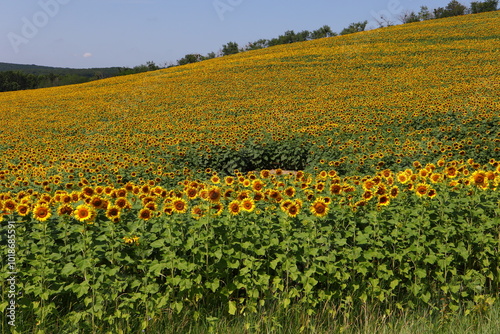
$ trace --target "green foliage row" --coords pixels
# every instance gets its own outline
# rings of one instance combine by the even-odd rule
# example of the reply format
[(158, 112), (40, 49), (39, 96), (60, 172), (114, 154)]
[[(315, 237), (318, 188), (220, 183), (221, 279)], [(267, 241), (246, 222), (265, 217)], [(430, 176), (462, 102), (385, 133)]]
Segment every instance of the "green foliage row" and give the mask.
[[(251, 313), (267, 303), (276, 303), (285, 308), (291, 305), (300, 305), (312, 313), (325, 302), (332, 303), (347, 312), (373, 302), (388, 308), (395, 307), (406, 310), (424, 306), (440, 312), (457, 311), (462, 304), (471, 312), (485, 303), (492, 304), (499, 288), (499, 244), (500, 212), (498, 192), (464, 189), (447, 192), (445, 184), (436, 188), (439, 195), (434, 199), (423, 199), (411, 194), (401, 195), (387, 207), (377, 208), (369, 205), (356, 211), (332, 204), (329, 214), (323, 218), (313, 217), (305, 207), (297, 217), (290, 218), (270, 203), (258, 202), (256, 210), (235, 215), (206, 216), (196, 221), (180, 214), (145, 221), (136, 218), (138, 206), (134, 206), (117, 225), (99, 215), (93, 224), (80, 223), (69, 217), (36, 222), (26, 217), (9, 217), (16, 221), (16, 252), (18, 289), (23, 293), (18, 300), (18, 314), (33, 314), (32, 326), (55, 324), (70, 329), (77, 325), (83, 331), (96, 330), (95, 323), (105, 323), (111, 326), (141, 318), (145, 329), (149, 321), (166, 312), (178, 313), (189, 310), (195, 320), (200, 314), (197, 310), (208, 305), (225, 304), (229, 315)], [(0, 279), (4, 289), (9, 272), (4, 262)], [(2, 224), (1, 232), (2, 244), (6, 244), (6, 224)], [(9, 302), (3, 293), (0, 308), (3, 313)]]
[[(182, 157), (162, 156), (155, 157), (159, 159), (175, 160), (176, 165), (187, 167), (193, 171), (210, 168), (224, 175), (232, 174), (235, 169), (243, 172), (266, 169), (304, 170), (312, 172), (319, 168), (331, 168), (333, 161), (335, 170), (341, 175), (373, 174), (382, 169), (388, 168), (397, 171), (409, 168), (415, 160), (423, 164), (432, 163), (444, 157), (451, 160), (459, 160), (467, 156), (474, 156), (477, 163), (484, 164), (488, 163), (492, 157), (496, 159), (499, 155), (496, 141), (489, 137), (498, 131), (499, 117), (495, 115), (479, 120), (474, 120), (471, 113), (448, 112), (427, 114), (411, 115), (399, 120), (396, 127), (392, 121), (381, 116), (381, 120), (369, 126), (361, 125), (349, 131), (340, 132), (334, 127), (316, 136), (307, 132), (288, 136), (278, 140), (269, 135), (264, 135), (258, 140), (247, 140), (243, 143), (233, 147), (202, 143), (183, 147)], [(408, 140), (413, 149), (406, 148)], [(332, 118), (332, 123), (343, 121)]]

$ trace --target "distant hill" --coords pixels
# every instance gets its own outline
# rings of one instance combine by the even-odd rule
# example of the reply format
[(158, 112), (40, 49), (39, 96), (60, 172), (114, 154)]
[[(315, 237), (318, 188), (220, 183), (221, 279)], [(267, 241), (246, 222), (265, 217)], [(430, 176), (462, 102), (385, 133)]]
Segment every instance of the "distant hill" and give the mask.
[(96, 72), (100, 74), (99, 76), (106, 77), (110, 77), (115, 76), (119, 73), (120, 67), (98, 68), (79, 69), (67, 68), (33, 65), (17, 64), (0, 62), (0, 72), (7, 71), (20, 71), (27, 74), (42, 75), (47, 75), (51, 74), (63, 76), (66, 75), (76, 75), (90, 78), (96, 76)]

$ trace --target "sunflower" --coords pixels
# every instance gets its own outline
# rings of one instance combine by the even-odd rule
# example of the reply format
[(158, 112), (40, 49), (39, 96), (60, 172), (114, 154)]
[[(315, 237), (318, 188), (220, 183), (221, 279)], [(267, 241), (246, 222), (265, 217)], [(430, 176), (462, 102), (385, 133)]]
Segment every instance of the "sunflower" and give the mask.
[(259, 191), (258, 191), (254, 193), (254, 198), (253, 196), (254, 201), (260, 201), (265, 199), (265, 197), (264, 193), (263, 193)]
[(392, 176), (392, 171), (390, 169), (386, 169), (382, 171), (381, 174), (384, 178), (388, 178)]
[(139, 245), (139, 239), (141, 238), (136, 236), (131, 238), (129, 237), (124, 237), (123, 239), (126, 244), (135, 244), (136, 246)]
[(14, 211), (15, 209), (16, 211), (17, 204), (14, 200), (10, 199), (9, 199), (4, 202), (4, 204), (3, 209), (9, 213)]
[(82, 205), (77, 206), (73, 213), (76, 219), (82, 222), (86, 221), (89, 222), (94, 218), (94, 213), (93, 208), (85, 204), (80, 204)]
[(198, 190), (196, 188), (190, 187), (186, 189), (185, 192), (187, 196), (190, 200), (195, 199), (198, 195)]
[(343, 190), (341, 185), (339, 184), (332, 184), (330, 188), (330, 190), (331, 194), (336, 195), (338, 195), (342, 193), (342, 189)]
[(151, 201), (147, 203), (144, 207), (150, 209), (152, 211), (156, 211), (157, 209), (157, 203), (153, 201)]
[(104, 204), (107, 204), (104, 200), (97, 196), (93, 196), (91, 200), (90, 205), (96, 209), (100, 209), (104, 207)]
[(259, 172), (261, 178), (268, 178), (270, 175), (270, 171), (266, 169), (262, 170), (261, 169), (260, 174)]
[(429, 175), (430, 171), (428, 169), (424, 168), (422, 169), (418, 172), (418, 173), (420, 177), (425, 178)]
[(47, 204), (38, 204), (34, 207), (33, 212), (33, 217), (39, 221), (41, 221), (41, 222), (45, 221), (51, 217), (51, 213), (50, 209)]
[(391, 176), (386, 179), (386, 184), (389, 185), (393, 185), (394, 183), (394, 178)]
[(362, 186), (365, 191), (369, 191), (377, 184), (372, 180), (368, 180), (364, 182)]
[(289, 199), (285, 199), (287, 200), (282, 201), (280, 205), (280, 207), (283, 212), (287, 212), (288, 207), (293, 204), (294, 204), (294, 201)]
[(394, 186), (390, 189), (389, 194), (390, 198), (394, 198), (393, 199), (397, 197), (399, 193), (399, 189), (398, 186)]
[(343, 191), (347, 193), (351, 192), (355, 192), (356, 188), (355, 187), (351, 185), (351, 186), (346, 185), (346, 186), (343, 187)]
[(415, 189), (416, 194), (420, 197), (424, 196), (428, 193), (429, 189), (429, 186), (426, 184), (421, 183), (417, 185)]
[(61, 200), (60, 202), (62, 203), (69, 204), (72, 200), (71, 196), (66, 194), (61, 196)]
[(235, 181), (234, 177), (230, 176), (226, 176), (224, 179), (225, 184), (228, 186), (232, 185)]
[(204, 216), (204, 210), (198, 205), (196, 206), (194, 206), (191, 210), (191, 214), (194, 219), (198, 220), (202, 217)]
[(356, 207), (362, 207), (367, 205), (367, 201), (363, 200), (361, 200), (357, 202), (353, 205)]
[(271, 199), (275, 200), (280, 197), (281, 197), (281, 195), (279, 191), (275, 189), (271, 189), (268, 194)]
[(144, 194), (149, 195), (151, 191), (151, 189), (149, 185), (147, 184), (140, 187), (140, 192), (142, 192)]
[(252, 184), (251, 180), (247, 179), (244, 179), (243, 182), (241, 182), (244, 187), (248, 187)]
[(287, 207), (285, 212), (286, 212), (288, 216), (292, 217), (296, 217), (299, 213), (300, 211), (300, 207), (297, 203), (293, 203)]
[(187, 203), (184, 199), (180, 198), (179, 199), (175, 199), (172, 203), (174, 212), (179, 213), (184, 213), (187, 211), (187, 207), (188, 209)]
[(153, 216), (153, 212), (149, 209), (148, 208), (144, 208), (140, 210), (139, 215), (138, 215), (140, 219), (147, 221), (148, 220)]
[(213, 175), (210, 179), (210, 181), (214, 184), (219, 184), (221, 180), (220, 179), (217, 175)]
[(252, 181), (252, 189), (255, 191), (261, 191), (265, 185), (261, 180), (257, 179)]
[(389, 205), (390, 201), (389, 196), (385, 195), (381, 195), (380, 197), (379, 195), (378, 201), (378, 205), (381, 206), (385, 206)]
[(222, 196), (226, 199), (230, 198), (234, 192), (234, 189), (230, 188), (226, 188)]
[(127, 208), (131, 208), (131, 205), (129, 201), (125, 198), (119, 198), (115, 201), (115, 205), (119, 207), (121, 209)]
[(115, 191), (116, 196), (119, 197), (126, 197), (127, 193), (127, 189), (123, 188), (120, 188)]
[(57, 213), (59, 216), (70, 215), (73, 213), (73, 209), (70, 205), (66, 204), (63, 204), (59, 206), (57, 210)]
[(323, 198), (318, 198), (311, 204), (310, 209), (310, 211), (314, 216), (319, 217), (323, 217), (328, 214), (329, 209), (328, 205), (325, 202)]
[(364, 192), (362, 196), (364, 200), (368, 201), (373, 198), (373, 192), (369, 190), (368, 190)]
[(237, 200), (241, 201), (246, 198), (249, 198), (250, 192), (246, 190), (241, 191), (237, 196), (236, 195)]
[(379, 184), (377, 189), (376, 194), (380, 196), (385, 195), (387, 191), (385, 186), (383, 184)]
[(404, 172), (400, 172), (399, 174), (398, 172), (397, 178), (398, 182), (402, 183), (403, 184), (407, 183), (409, 180), (409, 176)]
[(88, 187), (86, 187), (82, 189), (82, 193), (86, 196), (89, 197), (93, 196), (94, 192), (94, 190), (90, 187), (86, 186)]
[(435, 184), (441, 182), (443, 179), (443, 175), (439, 173), (434, 173), (428, 178), (432, 181), (431, 182)]
[(255, 203), (253, 199), (251, 198), (244, 198), (240, 203), (241, 209), (247, 212), (252, 212), (255, 208)]
[(174, 207), (172, 203), (170, 202), (165, 202), (163, 208), (163, 212), (168, 215), (171, 215), (174, 211)]
[(457, 176), (458, 175), (458, 171), (456, 167), (450, 166), (451, 167), (447, 167), (444, 172), (448, 178), (453, 178)]
[(29, 213), (30, 209), (30, 207), (26, 204), (22, 203), (18, 205), (17, 204), (16, 211), (20, 216), (25, 216)]
[(435, 189), (429, 189), (427, 193), (428, 197), (433, 198), (437, 196), (437, 193)]
[(486, 174), (486, 173), (480, 171), (476, 171), (471, 175), (470, 180), (477, 186), (481, 186), (488, 182), (488, 178)]
[(229, 207), (229, 213), (230, 211), (231, 215), (236, 215), (240, 212), (241, 208), (240, 206), (240, 202), (236, 200), (235, 200), (230, 203), (228, 209)]
[(296, 193), (296, 189), (292, 186), (289, 187), (284, 190), (284, 194), (288, 197), (294, 197)]
[(325, 182), (319, 182), (313, 187), (315, 188), (317, 192), (321, 192), (323, 191), (325, 186), (324, 183)]
[(218, 186), (213, 186), (207, 189), (207, 200), (213, 203), (215, 203), (219, 202), (222, 196), (220, 189)]
[(81, 193), (75, 191), (70, 194), (71, 200), (73, 202), (78, 202), (80, 199), (80, 195)]
[(215, 204), (210, 208), (216, 212), (212, 213), (212, 216), (217, 216), (221, 215), (224, 209), (224, 208), (223, 204), (219, 202)]
[(108, 219), (112, 221), (115, 221), (119, 219), (121, 214), (120, 208), (117, 206), (109, 206), (107, 209), (106, 214), (105, 214)]

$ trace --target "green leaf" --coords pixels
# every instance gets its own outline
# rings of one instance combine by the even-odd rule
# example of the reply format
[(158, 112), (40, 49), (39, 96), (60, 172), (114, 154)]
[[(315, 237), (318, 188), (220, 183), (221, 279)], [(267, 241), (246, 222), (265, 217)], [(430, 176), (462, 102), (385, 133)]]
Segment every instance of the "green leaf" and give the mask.
[(429, 292), (425, 292), (427, 293), (421, 295), (422, 302), (423, 300), (426, 303), (428, 303), (431, 297), (431, 294)]
[(67, 263), (63, 268), (61, 271), (61, 274), (67, 276), (68, 276), (72, 274), (76, 271), (76, 268), (75, 268), (73, 263)]
[(425, 278), (427, 276), (426, 271), (426, 270), (420, 268), (415, 270), (415, 275), (420, 278)]
[(155, 248), (159, 248), (164, 247), (164, 239), (159, 239), (155, 241), (150, 244), (150, 247)]
[(228, 305), (229, 307), (229, 314), (234, 315), (235, 315), (237, 310), (236, 303), (233, 301), (229, 301)]
[(166, 268), (167, 266), (167, 264), (163, 263), (159, 263), (152, 265), (149, 269), (150, 272), (154, 273), (155, 276), (159, 276), (162, 270)]

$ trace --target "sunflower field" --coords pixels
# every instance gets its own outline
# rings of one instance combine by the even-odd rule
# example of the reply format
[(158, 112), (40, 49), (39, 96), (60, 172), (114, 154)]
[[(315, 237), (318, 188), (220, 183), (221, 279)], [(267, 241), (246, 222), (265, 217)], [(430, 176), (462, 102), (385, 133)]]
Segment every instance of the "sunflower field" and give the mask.
[[(222, 305), (230, 316), (257, 312), (271, 302), (286, 308), (299, 304), (311, 315), (326, 301), (345, 311), (375, 303), (388, 310), (426, 307), (437, 312), (476, 312), (495, 303), (500, 286), (500, 93), (500, 12), (494, 12), (404, 25), (247, 52), (189, 65), (77, 85), (0, 94), (0, 217), (2, 245), (7, 245), (8, 229), (16, 229), (17, 314), (26, 321), (26, 330), (63, 327), (97, 332), (139, 318), (145, 331), (162, 313), (187, 313), (195, 320), (205, 315), (212, 305)], [(0, 312), (10, 306), (6, 291), (10, 269), (2, 256)]]

